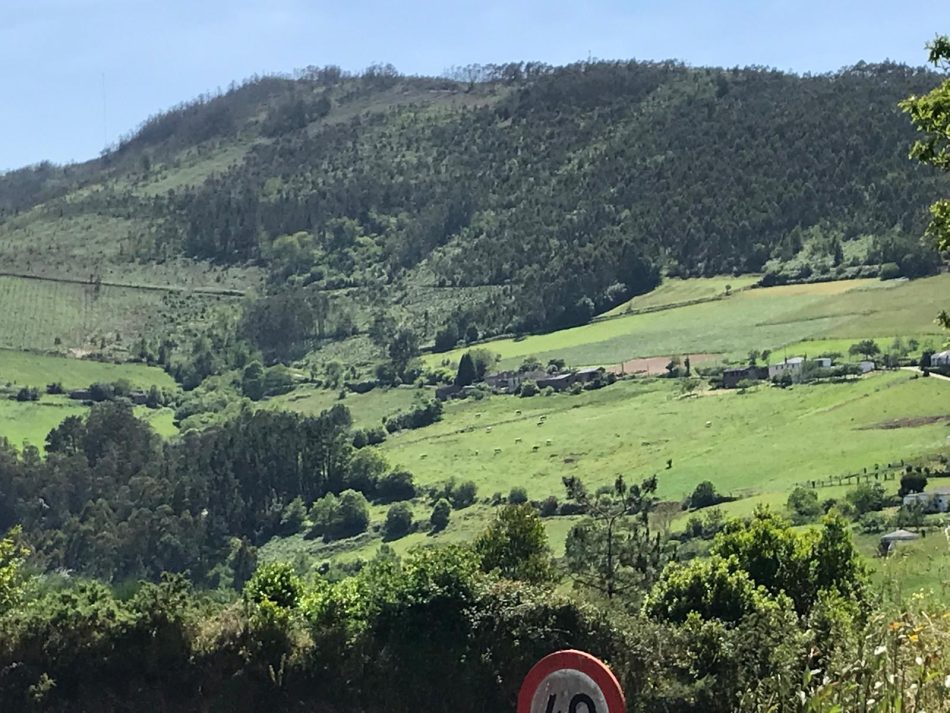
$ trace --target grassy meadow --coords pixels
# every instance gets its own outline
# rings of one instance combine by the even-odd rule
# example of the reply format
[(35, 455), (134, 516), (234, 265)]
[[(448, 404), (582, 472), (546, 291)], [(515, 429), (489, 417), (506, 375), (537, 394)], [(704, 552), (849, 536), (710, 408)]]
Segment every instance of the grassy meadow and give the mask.
[[(0, 348), (0, 385), (9, 385), (14, 388), (25, 386), (36, 387), (42, 392), (38, 402), (18, 402), (10, 398), (0, 398), (0, 437), (4, 437), (17, 446), (27, 443), (42, 447), (48, 432), (68, 416), (85, 414), (89, 408), (63, 395), (50, 395), (45, 393), (45, 385), (59, 381), (66, 390), (84, 387), (96, 382), (111, 382), (126, 378), (135, 388), (147, 389), (154, 384), (160, 388), (175, 390), (177, 386), (172, 378), (159, 368), (130, 363), (119, 364), (18, 351)], [(179, 432), (173, 423), (173, 411), (166, 408), (155, 410), (136, 406), (136, 414), (148, 422), (162, 437), (171, 437)]]
[(140, 364), (130, 363), (119, 364), (40, 354), (4, 349), (0, 349), (0, 384), (12, 384), (18, 386), (35, 386), (42, 389), (46, 384), (60, 382), (67, 389), (80, 388), (96, 382), (108, 382), (126, 379), (134, 386), (144, 389), (154, 385), (164, 388), (175, 389), (176, 385), (173, 379), (161, 369)]
[[(379, 448), (393, 465), (411, 470), (422, 487), (453, 479), (476, 481), (481, 503), (454, 513), (449, 528), (435, 536), (416, 532), (390, 544), (398, 553), (423, 543), (465, 541), (482, 529), (492, 510), (487, 501), (518, 486), (525, 487), (530, 498), (563, 497), (562, 477), (577, 474), (592, 486), (609, 484), (619, 473), (634, 479), (657, 473), (661, 499), (680, 501), (702, 480), (711, 480), (720, 491), (738, 498), (721, 506), (727, 516), (746, 516), (761, 504), (783, 511), (790, 490), (798, 483), (851, 473), (950, 449), (950, 385), (902, 371), (877, 373), (849, 383), (794, 386), (784, 391), (763, 385), (743, 393), (714, 390), (685, 395), (678, 382), (661, 379), (628, 379), (600, 391), (521, 398), (506, 396), (448, 402), (441, 423), (392, 436)], [(636, 356), (709, 352), (740, 361), (750, 349), (781, 349), (790, 355), (838, 352), (849, 360), (848, 349), (857, 339), (872, 338), (887, 352), (896, 336), (919, 342), (910, 355), (941, 345), (946, 338), (932, 321), (944, 294), (950, 294), (950, 274), (916, 281), (861, 280), (750, 289), (751, 281), (727, 277), (666, 281), (662, 286), (586, 326), (522, 339), (495, 340), (484, 345), (502, 356), (502, 367), (516, 366), (525, 356), (560, 357), (574, 364), (604, 364)], [(378, 530), (386, 509), (373, 508), (374, 533), (331, 545), (298, 537), (273, 542), (264, 549), (265, 558), (298, 554), (340, 561), (371, 557), (382, 543)], [(375, 425), (386, 415), (409, 404), (417, 390), (405, 387), (346, 397), (357, 425)], [(271, 401), (272, 406), (308, 413), (336, 404), (335, 391), (299, 390)], [(559, 554), (573, 518), (554, 517), (544, 520), (553, 548)], [(818, 488), (820, 499), (843, 497), (851, 485)], [(426, 357), (430, 364), (457, 359), (463, 350)], [(413, 506), (416, 520), (428, 519), (429, 504), (416, 501)], [(625, 314), (625, 310), (651, 309), (673, 305), (662, 311)], [(682, 516), (669, 525), (676, 530), (686, 522)], [(709, 300), (686, 306), (674, 306), (692, 300)]]
[(21, 402), (0, 398), (0, 437), (4, 437), (13, 445), (18, 448), (28, 443), (36, 446), (42, 449), (47, 434), (69, 416), (82, 416), (89, 410), (79, 402), (71, 400), (63, 396), (44, 396), (39, 403)]
[[(438, 485), (451, 477), (477, 482), (479, 503), (454, 513), (447, 529), (435, 535), (417, 532), (389, 543), (398, 554), (422, 544), (466, 542), (483, 529), (494, 511), (488, 501), (518, 485), (526, 488), (530, 498), (537, 501), (551, 494), (563, 500), (562, 476), (577, 475), (592, 487), (609, 484), (620, 473), (633, 480), (657, 473), (660, 498), (679, 502), (702, 480), (711, 480), (719, 491), (739, 499), (719, 506), (727, 516), (747, 516), (762, 504), (782, 512), (791, 489), (804, 481), (886, 467), (889, 463), (950, 451), (950, 383), (898, 371), (877, 373), (849, 383), (794, 386), (785, 390), (762, 386), (742, 394), (728, 390), (684, 397), (676, 383), (665, 379), (630, 379), (598, 391), (527, 398), (503, 396), (449, 403), (442, 421), (428, 428), (392, 435), (379, 449), (393, 465), (411, 470), (420, 486)], [(379, 528), (385, 518), (386, 506), (373, 506), (371, 531), (359, 537), (328, 544), (299, 535), (274, 540), (261, 549), (264, 559), (309, 558), (342, 562), (371, 558), (383, 543)], [(927, 559), (905, 559), (899, 577), (906, 586), (940, 588), (934, 574), (950, 567), (945, 551), (935, 544)], [(858, 536), (858, 542), (882, 586), (894, 579), (899, 560), (875, 560), (877, 536)], [(553, 517), (543, 520), (555, 554), (563, 554), (564, 540), (576, 517)], [(842, 498), (853, 485), (819, 487), (819, 500)], [(412, 503), (415, 521), (427, 521), (432, 506), (421, 498)], [(685, 525), (685, 513), (668, 523), (674, 531)], [(897, 489), (896, 479), (883, 483), (889, 492)], [(941, 563), (936, 571), (927, 562)]]
[(338, 391), (306, 386), (297, 389), (290, 393), (268, 399), (265, 404), (271, 408), (291, 411), (303, 414), (317, 414), (338, 404), (344, 404), (351, 413), (355, 427), (379, 426), (384, 418), (400, 410), (408, 408), (419, 393), (419, 389), (408, 386), (392, 388), (378, 388), (364, 394), (347, 393), (346, 398), (340, 401)]
[(643, 295), (637, 296), (604, 313), (601, 317), (614, 317), (641, 310), (666, 308), (698, 300), (708, 300), (727, 296), (727, 287), (730, 293), (748, 288), (757, 282), (760, 276), (752, 274), (737, 276), (720, 276), (705, 278), (668, 278), (657, 288)]
[(676, 384), (664, 379), (624, 381), (599, 391), (527, 398), (498, 396), (482, 401), (467, 400), (448, 405), (443, 421), (423, 430), (399, 433), (380, 446), (391, 463), (411, 469), (420, 485), (440, 482), (452, 477), (475, 480), (482, 497), (523, 485), (532, 499), (563, 494), (562, 476), (577, 475), (594, 486), (611, 483), (618, 473), (634, 479), (658, 473), (660, 497), (674, 501), (685, 497), (700, 480), (711, 480), (721, 492), (740, 497), (776, 493), (785, 496), (796, 483), (855, 471), (946, 448), (950, 434), (950, 383), (918, 378), (907, 372), (878, 373), (849, 383), (796, 386), (785, 390), (763, 386), (749, 392), (719, 391), (685, 397)]
[[(903, 336), (939, 342), (946, 338), (932, 321), (950, 293), (950, 274), (910, 281), (856, 280), (742, 290), (722, 299), (645, 314), (633, 314), (547, 334), (491, 341), (481, 345), (501, 355), (503, 367), (516, 366), (525, 356), (534, 355), (545, 361), (556, 356), (574, 365), (607, 365), (631, 358), (705, 352), (739, 356), (753, 349), (776, 349), (808, 339), (831, 338), (855, 340), (874, 335)], [(434, 365), (446, 359), (456, 363), (464, 348), (443, 354), (428, 355), (427, 362)]]
[[(26, 444), (34, 445), (42, 451), (47, 434), (69, 416), (83, 416), (90, 410), (80, 402), (61, 396), (42, 395), (40, 402), (19, 402), (8, 399), (0, 399), (0, 436), (18, 448)], [(167, 439), (175, 435), (179, 432), (173, 423), (173, 410), (166, 408), (152, 410), (145, 407), (136, 407), (135, 412), (138, 417), (148, 422), (157, 433)]]

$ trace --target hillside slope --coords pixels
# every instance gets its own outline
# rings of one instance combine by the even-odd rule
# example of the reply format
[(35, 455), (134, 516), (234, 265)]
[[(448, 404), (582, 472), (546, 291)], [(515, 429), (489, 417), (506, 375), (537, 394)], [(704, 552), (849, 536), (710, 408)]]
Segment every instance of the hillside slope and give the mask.
[(528, 331), (576, 324), (656, 285), (661, 270), (677, 276), (740, 273), (794, 266), (793, 278), (858, 276), (892, 261), (906, 274), (927, 274), (937, 257), (917, 244), (927, 205), (938, 193), (938, 177), (906, 160), (912, 129), (895, 105), (902, 97), (931, 88), (935, 74), (894, 64), (856, 66), (834, 74), (802, 77), (761, 68), (695, 69), (674, 63), (602, 62), (555, 68), (528, 63), (482, 68), (467, 81), (402, 77), (382, 66), (354, 78), (332, 68), (310, 70), (294, 78), (258, 77), (215, 97), (205, 97), (154, 117), (100, 159), (67, 168), (42, 165), (0, 176), (0, 258), (12, 272), (90, 279), (143, 275), (143, 280), (203, 287), (256, 288), (264, 267), (272, 289), (296, 284), (311, 298), (318, 291), (359, 288), (337, 321), (365, 326), (371, 308), (381, 299), (405, 303), (412, 291), (464, 287), (479, 290), (479, 299), (426, 301), (426, 310), (408, 308), (427, 337), (448, 320), (477, 321), (483, 332)]

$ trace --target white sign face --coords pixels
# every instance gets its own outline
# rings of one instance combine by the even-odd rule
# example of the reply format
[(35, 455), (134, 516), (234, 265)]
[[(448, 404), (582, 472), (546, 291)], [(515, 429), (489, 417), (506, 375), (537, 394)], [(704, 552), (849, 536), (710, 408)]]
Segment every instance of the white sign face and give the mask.
[(531, 702), (530, 713), (609, 713), (608, 705), (602, 691), (591, 677), (580, 671), (573, 669), (560, 669), (546, 676), (536, 690)]

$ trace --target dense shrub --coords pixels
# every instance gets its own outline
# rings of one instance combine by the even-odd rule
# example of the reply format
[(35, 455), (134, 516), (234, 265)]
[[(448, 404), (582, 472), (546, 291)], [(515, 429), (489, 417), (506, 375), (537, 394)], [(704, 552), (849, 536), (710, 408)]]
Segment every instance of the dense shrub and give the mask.
[(471, 505), (474, 503), (477, 495), (477, 485), (472, 480), (458, 482), (453, 477), (446, 485), (443, 490), (443, 495), (452, 505), (456, 509), (462, 509)]
[(703, 481), (697, 485), (689, 498), (689, 503), (690, 507), (698, 509), (715, 505), (726, 500), (716, 490), (715, 486), (709, 481)]
[(413, 514), (409, 505), (404, 502), (400, 502), (393, 505), (388, 509), (383, 526), (383, 532), (385, 539), (390, 540), (397, 539), (407, 534), (411, 531), (413, 522)]
[(448, 500), (441, 498), (434, 504), (430, 519), (430, 525), (433, 532), (438, 532), (446, 528), (450, 520), (452, 508)]
[(535, 381), (527, 380), (520, 385), (519, 395), (522, 397), (530, 397), (535, 396), (539, 393), (539, 389)]
[(309, 514), (311, 525), (310, 536), (322, 536), (328, 540), (350, 537), (364, 532), (370, 523), (369, 503), (363, 494), (353, 490), (345, 490), (338, 496), (331, 493), (326, 495), (314, 502)]
[(528, 501), (528, 497), (526, 489), (520, 486), (516, 486), (511, 489), (508, 498), (508, 503), (514, 505), (518, 505), (526, 503)]
[(442, 402), (437, 399), (418, 399), (408, 411), (402, 411), (392, 415), (386, 419), (384, 424), (386, 429), (390, 434), (401, 430), (421, 428), (441, 420), (443, 408)]
[(265, 564), (259, 567), (244, 587), (243, 596), (246, 602), (259, 604), (266, 600), (278, 606), (285, 608), (293, 608), (298, 604), (303, 590), (303, 583), (290, 564), (279, 562)]
[(28, 387), (24, 386), (18, 390), (15, 397), (16, 401), (21, 402), (38, 401), (40, 397), (38, 388), (34, 387)]
[(787, 506), (792, 515), (793, 522), (796, 524), (802, 524), (813, 521), (819, 517), (822, 513), (822, 509), (819, 503), (817, 492), (814, 489), (798, 486), (792, 492), (789, 496), (787, 502)]
[(739, 567), (737, 560), (712, 557), (682, 564), (672, 563), (666, 567), (659, 579), (652, 589), (644, 605), (644, 610), (650, 617), (661, 620), (684, 623), (692, 612), (704, 619), (715, 619), (734, 624), (756, 611), (775, 605), (770, 599), (765, 589), (756, 585), (745, 571)]
[(847, 500), (854, 508), (857, 515), (862, 515), (871, 512), (881, 510), (885, 504), (886, 497), (883, 485), (876, 482), (860, 484), (846, 494)]
[(879, 275), (881, 280), (888, 280), (898, 278), (903, 274), (898, 264), (892, 262), (881, 264)]
[(417, 494), (412, 473), (404, 470), (395, 470), (377, 478), (376, 497), (379, 502), (386, 503), (412, 499)]

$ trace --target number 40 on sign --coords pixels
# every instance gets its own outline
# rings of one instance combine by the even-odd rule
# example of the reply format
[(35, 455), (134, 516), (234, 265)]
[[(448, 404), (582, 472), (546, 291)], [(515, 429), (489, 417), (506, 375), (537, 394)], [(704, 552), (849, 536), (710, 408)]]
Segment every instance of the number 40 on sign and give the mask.
[(615, 676), (604, 663), (587, 653), (573, 650), (565, 650), (550, 654), (537, 663), (526, 676), (519, 693), (517, 713), (625, 713), (626, 707), (622, 690)]

